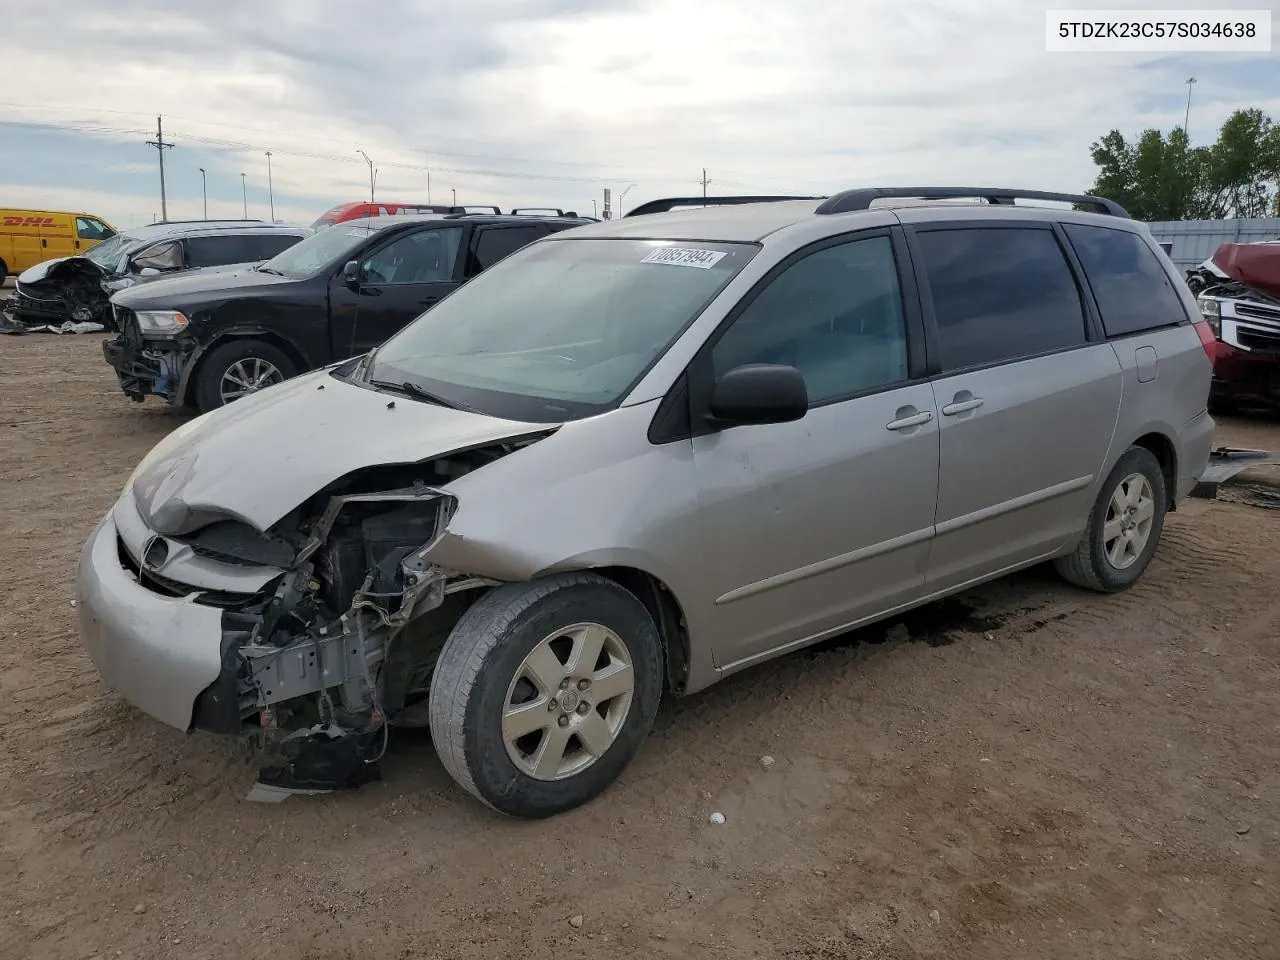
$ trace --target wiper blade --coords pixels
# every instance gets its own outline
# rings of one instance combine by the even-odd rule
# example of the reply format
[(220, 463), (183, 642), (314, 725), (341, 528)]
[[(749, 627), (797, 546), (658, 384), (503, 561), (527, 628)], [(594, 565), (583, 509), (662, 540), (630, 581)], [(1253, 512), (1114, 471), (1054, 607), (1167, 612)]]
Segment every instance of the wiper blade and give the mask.
[(276, 269), (263, 266), (261, 266), (256, 269), (260, 272), (284, 277), (282, 272)]
[(369, 383), (376, 388), (403, 393), (421, 400), (449, 408), (470, 411), (475, 409), (465, 405), (443, 397), (426, 389), (411, 381), (406, 381), (395, 383), (379, 380), (370, 380)]

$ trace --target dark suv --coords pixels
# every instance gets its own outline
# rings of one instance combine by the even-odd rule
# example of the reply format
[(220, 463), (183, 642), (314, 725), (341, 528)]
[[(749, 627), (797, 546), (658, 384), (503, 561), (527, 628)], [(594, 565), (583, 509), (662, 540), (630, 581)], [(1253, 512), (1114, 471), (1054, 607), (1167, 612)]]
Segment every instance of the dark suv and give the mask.
[(366, 352), (384, 341), (461, 284), (514, 251), (546, 235), (589, 222), (581, 218), (457, 214), (363, 218), (327, 227), (266, 263), (247, 269), (161, 281), (118, 293), (111, 299), (120, 336), (103, 344), (107, 362), (115, 369), (124, 393), (137, 402), (155, 394), (173, 405), (194, 406), (204, 412), (302, 372)]

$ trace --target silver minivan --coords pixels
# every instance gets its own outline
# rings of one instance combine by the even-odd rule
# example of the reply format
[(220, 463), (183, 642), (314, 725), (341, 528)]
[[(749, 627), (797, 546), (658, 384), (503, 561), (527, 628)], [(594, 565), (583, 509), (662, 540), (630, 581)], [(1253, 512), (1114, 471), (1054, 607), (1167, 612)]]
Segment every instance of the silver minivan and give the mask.
[(354, 786), (376, 775), (392, 726), (428, 725), (442, 763), (463, 788), (504, 814), (545, 817), (589, 801), (621, 773), (647, 735), (663, 695), (686, 696), (749, 666), (1033, 564), (1050, 561), (1075, 585), (1118, 591), (1140, 578), (1157, 547), (1166, 514), (1193, 488), (1209, 457), (1213, 423), (1206, 410), (1212, 337), (1186, 287), (1145, 227), (1103, 198), (979, 188), (880, 188), (802, 200), (704, 199), (643, 204), (624, 219), (571, 229), (530, 245), (459, 289), (373, 352), (267, 389), (181, 426), (148, 453), (85, 546), (77, 577), (83, 642), (107, 683), (141, 709), (173, 727), (259, 735), (267, 748), (253, 797)]

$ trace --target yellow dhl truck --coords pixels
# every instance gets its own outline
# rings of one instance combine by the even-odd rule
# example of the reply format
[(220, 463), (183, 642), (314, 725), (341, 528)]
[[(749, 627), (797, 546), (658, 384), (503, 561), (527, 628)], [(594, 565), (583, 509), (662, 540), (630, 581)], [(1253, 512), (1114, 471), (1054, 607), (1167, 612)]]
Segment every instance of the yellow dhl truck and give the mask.
[(8, 275), (16, 275), (32, 266), (50, 259), (77, 255), (116, 234), (116, 230), (102, 218), (84, 213), (0, 208), (0, 284)]

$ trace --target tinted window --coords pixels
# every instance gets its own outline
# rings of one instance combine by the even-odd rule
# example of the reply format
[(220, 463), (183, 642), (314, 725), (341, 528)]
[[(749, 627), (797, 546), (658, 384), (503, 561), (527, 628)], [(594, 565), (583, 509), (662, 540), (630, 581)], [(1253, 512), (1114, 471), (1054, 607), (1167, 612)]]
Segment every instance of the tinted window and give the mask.
[(401, 284), (447, 282), (452, 280), (463, 228), (455, 228), (424, 230), (402, 236), (378, 250), (362, 263), (365, 282), (371, 284)]
[(196, 268), (218, 266), (249, 262), (259, 259), (255, 254), (254, 236), (223, 235), (222, 236), (188, 237), (184, 242), (186, 249), (186, 263), (189, 268)]
[(482, 228), (478, 232), (471, 259), (468, 265), (468, 273), (474, 273), (487, 269), (500, 260), (544, 235), (547, 230), (539, 225), (497, 228)]
[(1066, 224), (1064, 228), (1082, 264), (1097, 302), (1105, 332), (1110, 336), (1121, 336), (1185, 321), (1186, 314), (1180, 299), (1157, 257), (1140, 237), (1130, 232), (1097, 227)]
[(901, 296), (892, 245), (888, 238), (876, 237), (825, 248), (791, 264), (752, 301), (712, 349), (712, 365), (717, 378), (736, 366), (749, 363), (778, 363), (796, 366), (804, 376), (812, 404), (903, 381), (907, 378), (907, 352)]
[(250, 236), (246, 238), (253, 253), (252, 261), (268, 260), (297, 243), (301, 238), (294, 234), (278, 233), (280, 234), (263, 234)]
[(1035, 355), (1086, 343), (1086, 330), (1081, 298), (1067, 261), (1053, 233), (1049, 230), (979, 228), (923, 232), (917, 235), (936, 316), (941, 364), (944, 370), (954, 370)]

